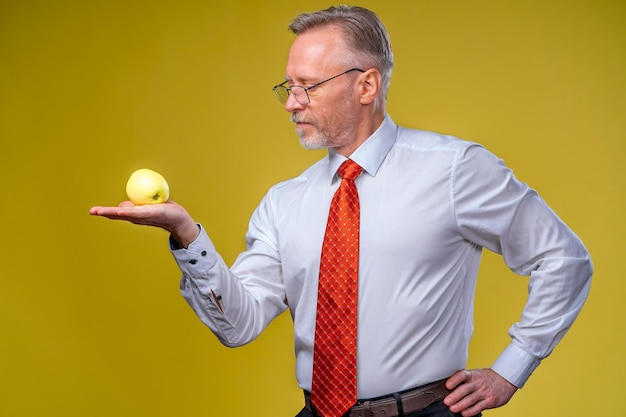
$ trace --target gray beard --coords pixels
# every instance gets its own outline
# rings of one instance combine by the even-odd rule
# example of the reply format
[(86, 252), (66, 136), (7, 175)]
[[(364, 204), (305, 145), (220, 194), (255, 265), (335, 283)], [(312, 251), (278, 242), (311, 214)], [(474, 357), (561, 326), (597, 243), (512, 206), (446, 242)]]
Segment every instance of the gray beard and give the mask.
[(331, 147), (331, 141), (324, 135), (318, 134), (320, 133), (315, 134), (311, 137), (305, 138), (296, 128), (296, 133), (297, 133), (302, 147), (307, 150), (314, 150), (325, 149)]

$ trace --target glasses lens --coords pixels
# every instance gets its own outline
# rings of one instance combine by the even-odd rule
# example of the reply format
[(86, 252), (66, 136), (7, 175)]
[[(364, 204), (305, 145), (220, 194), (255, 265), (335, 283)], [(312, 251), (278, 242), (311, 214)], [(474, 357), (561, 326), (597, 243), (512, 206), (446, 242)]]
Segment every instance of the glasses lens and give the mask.
[(291, 94), (293, 94), (297, 102), (304, 105), (309, 104), (310, 101), (307, 93), (305, 88), (300, 86), (292, 86), (291, 89)]
[(275, 86), (273, 90), (277, 98), (280, 102), (284, 104), (287, 100), (289, 96), (289, 92), (287, 88), (283, 86)]
[(283, 86), (278, 85), (273, 89), (278, 99), (282, 104), (286, 103), (290, 95), (294, 95), (294, 97), (298, 103), (303, 104), (308, 104), (310, 100), (307, 93), (305, 88), (300, 86), (293, 86), (290, 88)]

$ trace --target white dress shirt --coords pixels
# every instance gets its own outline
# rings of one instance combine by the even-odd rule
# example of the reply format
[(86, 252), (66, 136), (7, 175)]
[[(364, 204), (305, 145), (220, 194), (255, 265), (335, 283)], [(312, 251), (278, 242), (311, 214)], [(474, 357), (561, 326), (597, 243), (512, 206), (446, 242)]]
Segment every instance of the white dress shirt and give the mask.
[[(444, 135), (399, 127), (387, 116), (381, 126), (350, 158), (365, 169), (356, 181), (361, 205), (361, 228), (358, 315), (358, 398), (370, 398), (415, 387), (447, 377), (466, 366), (469, 341), (473, 331), (473, 299), (482, 247), (501, 254), (509, 268), (517, 274), (530, 276), (528, 301), (519, 322), (509, 329), (512, 341), (491, 367), (515, 386), (521, 387), (543, 358), (549, 354), (575, 319), (588, 294), (592, 271), (590, 256), (581, 242), (534, 191), (518, 180), (502, 162), (479, 145)], [(181, 293), (200, 318), (226, 346), (238, 346), (254, 340), (274, 318), (288, 308), (293, 319), (297, 378), (300, 387), (310, 391), (319, 264), (323, 237), (331, 199), (340, 181), (335, 171), (346, 158), (333, 152), (297, 177), (272, 186), (252, 216), (246, 236), (247, 248), (230, 268), (221, 260), (204, 229), (188, 249), (172, 249), (182, 273)]]

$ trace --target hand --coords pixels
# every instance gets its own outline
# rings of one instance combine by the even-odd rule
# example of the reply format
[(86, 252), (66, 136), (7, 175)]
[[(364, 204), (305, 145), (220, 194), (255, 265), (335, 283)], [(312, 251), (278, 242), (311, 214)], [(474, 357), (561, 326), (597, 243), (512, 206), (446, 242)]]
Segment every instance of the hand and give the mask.
[(452, 391), (444, 400), (444, 404), (449, 407), (453, 413), (460, 413), (465, 417), (469, 417), (474, 416), (487, 409), (500, 407), (508, 402), (516, 391), (516, 387), (491, 369), (476, 369), (472, 370), (462, 370), (457, 372), (446, 381), (446, 387)]
[(129, 201), (125, 201), (121, 203), (116, 207), (106, 207), (98, 206), (92, 207), (89, 211), (91, 215), (100, 216), (116, 220), (124, 220), (135, 224), (152, 226), (162, 228), (171, 233), (173, 238), (183, 247), (187, 247), (198, 236), (199, 232), (198, 228), (195, 222), (182, 206), (170, 200), (165, 203), (136, 206)]

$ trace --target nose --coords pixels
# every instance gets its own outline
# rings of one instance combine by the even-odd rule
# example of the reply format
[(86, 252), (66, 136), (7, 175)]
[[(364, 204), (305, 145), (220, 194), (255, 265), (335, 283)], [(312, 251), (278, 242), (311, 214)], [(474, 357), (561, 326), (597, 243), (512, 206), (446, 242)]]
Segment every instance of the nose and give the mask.
[(304, 109), (305, 105), (304, 105), (297, 101), (294, 94), (290, 94), (287, 99), (284, 105), (286, 110), (291, 113), (297, 111)]

